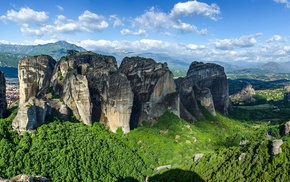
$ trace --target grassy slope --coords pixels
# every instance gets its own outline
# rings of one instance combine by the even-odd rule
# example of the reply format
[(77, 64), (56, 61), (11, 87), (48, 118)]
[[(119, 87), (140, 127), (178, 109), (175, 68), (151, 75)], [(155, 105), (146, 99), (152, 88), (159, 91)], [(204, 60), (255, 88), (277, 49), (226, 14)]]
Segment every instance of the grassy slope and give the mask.
[[(222, 168), (213, 167), (223, 162), (226, 166), (228, 161), (234, 160), (242, 149), (239, 145), (240, 140), (243, 138), (250, 140), (250, 144), (256, 141), (263, 141), (265, 134), (270, 126), (264, 124), (256, 125), (245, 123), (230, 119), (218, 114), (217, 118), (210, 116), (205, 112), (209, 120), (199, 121), (194, 124), (189, 123), (181, 119), (169, 112), (159, 118), (157, 124), (153, 125), (147, 124), (132, 131), (124, 136), (121, 131), (116, 134), (109, 132), (101, 125), (96, 123), (92, 126), (86, 126), (81, 123), (77, 123), (65, 122), (58, 120), (40, 127), (32, 134), (26, 134), (19, 136), (11, 131), (11, 123), (13, 115), (6, 119), (0, 120), (0, 152), (1, 156), (0, 165), (0, 177), (10, 177), (22, 173), (47, 176), (54, 181), (70, 181), (74, 180), (89, 181), (111, 181), (134, 180), (143, 181), (146, 176), (151, 176), (148, 181), (165, 181), (172, 180), (174, 176), (180, 179), (202, 178), (206, 180), (212, 179)], [(155, 168), (164, 165), (171, 165), (176, 170), (170, 171), (163, 170), (156, 172)], [(206, 155), (197, 163), (193, 163), (193, 156), (198, 153), (205, 153)], [(229, 156), (224, 157), (224, 153), (230, 153)], [(223, 176), (229, 175), (223, 172)]]

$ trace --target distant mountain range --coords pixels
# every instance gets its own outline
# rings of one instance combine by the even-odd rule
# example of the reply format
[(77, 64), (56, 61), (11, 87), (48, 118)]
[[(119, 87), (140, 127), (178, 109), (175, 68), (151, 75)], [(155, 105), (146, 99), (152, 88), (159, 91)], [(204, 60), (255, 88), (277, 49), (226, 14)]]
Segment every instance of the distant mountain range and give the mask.
[[(66, 50), (76, 50), (82, 52), (87, 50), (83, 48), (74, 44), (71, 44), (65, 41), (57, 41), (59, 42), (45, 44), (41, 45), (22, 45), (4, 44), (0, 44), (0, 67), (13, 67), (17, 68), (18, 62), (23, 58), (27, 56), (31, 56), (44, 54), (52, 56), (57, 62), (61, 57), (66, 55)], [(290, 62), (277, 63), (273, 62), (266, 63), (256, 62), (234, 61), (236, 62), (210, 61), (204, 61), (206, 62), (215, 63), (220, 65), (224, 67), (227, 74), (258, 74), (281, 73), (290, 73)], [(158, 62), (167, 62), (169, 67), (176, 77), (185, 75), (191, 62), (196, 61), (194, 58), (183, 58), (171, 57), (166, 54), (161, 53), (157, 53), (145, 52), (141, 53), (124, 51), (119, 51), (107, 52), (95, 50), (94, 52), (101, 54), (115, 56), (119, 64), (120, 64), (123, 58), (126, 57), (138, 56), (147, 58), (151, 58)]]
[(58, 61), (61, 57), (66, 55), (66, 51), (68, 50), (87, 51), (83, 48), (69, 43), (65, 41), (57, 41), (59, 42), (45, 44), (41, 45), (22, 45), (4, 44), (0, 44), (0, 66), (9, 67), (17, 67), (19, 60), (27, 56), (41, 55), (42, 54), (49, 55), (53, 57), (54, 59)]

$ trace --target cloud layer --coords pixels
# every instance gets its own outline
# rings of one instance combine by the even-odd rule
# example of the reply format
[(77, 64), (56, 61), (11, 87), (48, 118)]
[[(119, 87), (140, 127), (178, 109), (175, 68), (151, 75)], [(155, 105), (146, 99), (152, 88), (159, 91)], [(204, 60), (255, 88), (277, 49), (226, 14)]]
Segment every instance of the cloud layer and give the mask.
[[(10, 21), (15, 22), (21, 25), (20, 29), (23, 34), (29, 36), (35, 36), (39, 37), (47, 35), (54, 37), (58, 34), (77, 33), (94, 33), (103, 31), (110, 26), (114, 28), (125, 26), (127, 27), (121, 30), (120, 31), (120, 35), (125, 35), (146, 36), (148, 31), (151, 31), (155, 33), (172, 34), (197, 33), (201, 35), (206, 35), (208, 31), (204, 28), (199, 30), (196, 26), (190, 23), (183, 21), (183, 18), (188, 17), (201, 16), (206, 17), (212, 20), (217, 20), (219, 15), (221, 14), (220, 9), (216, 4), (207, 5), (209, 4), (196, 1), (190, 1), (186, 2), (179, 2), (172, 7), (171, 11), (166, 13), (159, 9), (152, 7), (144, 13), (131, 19), (127, 18), (121, 18), (116, 15), (110, 15), (106, 17), (87, 10), (82, 13), (77, 19), (71, 19), (61, 14), (54, 20), (50, 18), (48, 12), (34, 10), (28, 7), (21, 7), (18, 11), (13, 9), (7, 11), (5, 15), (0, 16), (0, 20), (5, 22)], [(55, 8), (62, 12), (64, 9), (62, 6), (56, 5)]]

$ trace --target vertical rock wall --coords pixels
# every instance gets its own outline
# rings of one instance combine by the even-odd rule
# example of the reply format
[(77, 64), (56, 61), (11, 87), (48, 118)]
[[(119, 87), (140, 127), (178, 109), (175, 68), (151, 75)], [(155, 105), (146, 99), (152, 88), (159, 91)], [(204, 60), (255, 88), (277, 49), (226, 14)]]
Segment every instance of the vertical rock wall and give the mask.
[(19, 107), (18, 112), (12, 123), (12, 127), (19, 132), (30, 130), (34, 129), (45, 122), (45, 118), (48, 110), (47, 103), (45, 98), (46, 90), (49, 86), (52, 75), (53, 69), (56, 62), (51, 56), (36, 56), (25, 58), (19, 62), (18, 68), (19, 76), (18, 74), (19, 80), (20, 94)]
[(188, 112), (200, 118), (204, 118), (197, 103), (197, 101), (209, 111), (212, 115), (216, 116), (216, 110), (223, 114), (228, 114), (229, 99), (227, 78), (225, 73), (224, 68), (216, 64), (209, 63), (205, 64), (201, 62), (193, 62), (190, 66), (186, 78), (176, 79), (177, 89), (180, 96), (181, 104), (185, 107), (182, 110), (186, 109), (186, 111), (181, 111), (181, 113), (187, 113), (180, 116), (188, 120)]
[(130, 122), (130, 127), (131, 129), (135, 128), (145, 120), (150, 120), (160, 116), (169, 109), (177, 115), (179, 116), (179, 97), (176, 91), (176, 87), (173, 79), (173, 75), (169, 69), (168, 70), (167, 64), (157, 63), (152, 59), (148, 59), (139, 57), (130, 57), (132, 58), (125, 57), (122, 62), (119, 69), (122, 73), (126, 75), (131, 84), (132, 90), (134, 94), (134, 98), (131, 117)]

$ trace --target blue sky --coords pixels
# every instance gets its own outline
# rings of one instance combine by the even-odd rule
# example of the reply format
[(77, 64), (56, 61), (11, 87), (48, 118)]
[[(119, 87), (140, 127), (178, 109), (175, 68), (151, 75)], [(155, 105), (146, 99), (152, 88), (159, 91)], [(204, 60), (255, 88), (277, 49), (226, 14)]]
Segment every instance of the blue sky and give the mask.
[(114, 52), (123, 51), (163, 53), (173, 57), (184, 58), (201, 61), (210, 61), (215, 60), (231, 62), (237, 61), (266, 62), (272, 61), (277, 62), (290, 61), (290, 1), (286, 0), (198, 0), (187, 1), (165, 0), (77, 0), (70, 1), (66, 0), (16, 0), (2, 2), (0, 9), (0, 43), (21, 44), (41, 44), (64, 40), (81, 46), (89, 50), (98, 51)]

